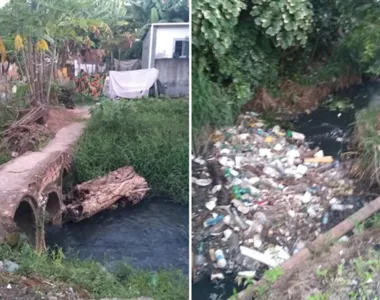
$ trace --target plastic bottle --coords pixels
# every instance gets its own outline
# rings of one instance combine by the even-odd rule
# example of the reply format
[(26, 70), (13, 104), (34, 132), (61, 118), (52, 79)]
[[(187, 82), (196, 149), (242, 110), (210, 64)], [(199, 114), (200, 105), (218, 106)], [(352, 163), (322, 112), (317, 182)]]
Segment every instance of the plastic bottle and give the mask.
[(223, 220), (224, 216), (220, 215), (219, 215), (214, 218), (207, 219), (204, 223), (205, 228), (206, 227), (213, 226), (217, 224)]
[(287, 134), (287, 136), (295, 140), (302, 141), (306, 140), (305, 139), (305, 135), (304, 134), (292, 131), (288, 131)]
[(206, 260), (203, 254), (198, 253), (195, 258), (195, 264), (198, 268), (203, 266), (206, 262)]
[(326, 212), (323, 214), (322, 223), (324, 225), (326, 225), (329, 221), (329, 214), (330, 213)]
[(217, 267), (222, 269), (226, 267), (227, 266), (227, 262), (225, 258), (222, 250), (219, 249), (215, 251), (215, 253), (217, 261), (216, 263)]
[(197, 249), (197, 253), (195, 259), (195, 264), (197, 268), (199, 268), (206, 264), (206, 259), (203, 253), (204, 251), (204, 246), (203, 242), (201, 242)]
[(240, 188), (239, 186), (233, 186), (231, 191), (233, 195), (236, 199), (241, 199)]

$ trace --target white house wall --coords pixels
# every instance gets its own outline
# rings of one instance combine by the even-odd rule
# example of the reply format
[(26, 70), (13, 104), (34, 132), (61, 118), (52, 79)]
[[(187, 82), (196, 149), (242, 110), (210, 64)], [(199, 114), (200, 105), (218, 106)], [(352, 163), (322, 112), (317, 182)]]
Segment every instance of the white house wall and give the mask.
[(156, 40), (155, 59), (168, 58), (173, 58), (175, 40), (180, 39), (189, 39), (189, 27), (175, 27), (169, 26), (167, 27), (156, 27)]

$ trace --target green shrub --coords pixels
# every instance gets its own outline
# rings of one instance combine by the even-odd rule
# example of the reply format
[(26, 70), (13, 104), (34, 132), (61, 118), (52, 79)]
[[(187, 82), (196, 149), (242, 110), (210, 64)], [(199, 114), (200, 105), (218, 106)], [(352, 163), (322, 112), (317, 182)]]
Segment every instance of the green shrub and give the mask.
[(118, 168), (128, 165), (133, 166), (139, 174), (146, 178), (151, 188), (150, 196), (169, 196), (174, 202), (187, 203), (189, 194), (188, 185), (188, 147), (189, 143), (188, 120), (188, 100), (154, 99), (144, 99), (140, 101), (129, 101), (123, 100), (119, 102), (104, 101), (94, 110), (84, 134), (78, 143), (74, 158), (74, 171), (77, 182), (83, 182), (105, 174)]
[(193, 72), (192, 81), (192, 120), (193, 132), (198, 130), (207, 125), (224, 126), (222, 125), (232, 124), (239, 111), (239, 103), (224, 89), (219, 85), (213, 82), (202, 73), (198, 72)]

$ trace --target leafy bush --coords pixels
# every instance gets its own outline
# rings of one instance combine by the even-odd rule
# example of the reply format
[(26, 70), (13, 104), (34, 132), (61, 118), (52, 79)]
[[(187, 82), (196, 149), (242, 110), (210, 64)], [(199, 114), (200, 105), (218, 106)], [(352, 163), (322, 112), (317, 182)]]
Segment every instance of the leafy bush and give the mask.
[[(377, 1), (333, 0), (231, 0), (225, 1), (197, 0), (192, 3), (193, 70), (203, 72), (204, 76), (218, 85), (221, 90), (228, 90), (228, 96), (213, 100), (218, 104), (218, 110), (214, 110), (216, 114), (230, 110), (232, 101), (236, 106), (249, 99), (259, 88), (266, 88), (270, 91), (278, 89), (282, 80), (291, 79), (303, 84), (317, 84), (323, 81), (334, 81), (349, 71), (358, 74), (364, 72), (380, 75), (379, 19), (380, 3)], [(205, 115), (210, 116), (209, 123), (213, 123), (216, 117), (211, 114), (196, 111), (209, 105), (201, 105), (195, 104), (193, 110), (195, 117), (203, 115), (203, 124)], [(197, 81), (193, 81), (193, 90), (199, 99), (212, 99), (207, 96), (200, 96), (197, 90), (201, 91)], [(225, 114), (220, 114), (216, 119), (222, 119)], [(223, 103), (222, 99), (229, 99)]]
[[(209, 123), (213, 123), (217, 119), (223, 119), (227, 110), (231, 112), (231, 107), (239, 107), (243, 102), (248, 100), (257, 89), (264, 86), (271, 86), (277, 81), (280, 72), (281, 50), (305, 45), (312, 22), (312, 11), (310, 1), (296, 0), (287, 1), (269, 0), (257, 0), (249, 1), (235, 0), (223, 1), (199, 0), (192, 3), (192, 30), (193, 54), (194, 60), (193, 69), (204, 73), (207, 78), (216, 83), (224, 92), (225, 88), (229, 90), (228, 102), (219, 101), (224, 98), (214, 97), (218, 108), (214, 110), (214, 114), (221, 113), (214, 118), (210, 112), (203, 113), (196, 110), (217, 106), (213, 104), (205, 104), (207, 100), (213, 98), (206, 95), (202, 96), (202, 91), (213, 89), (215, 90), (215, 86), (208, 88), (198, 87), (199, 82), (193, 78), (193, 99), (195, 93), (199, 105), (195, 103), (193, 110), (197, 124), (199, 115), (203, 115), (203, 120), (206, 115), (210, 116)], [(226, 119), (232, 120), (235, 115)], [(233, 109), (234, 114), (239, 110)]]
[(126, 165), (132, 165), (139, 174), (146, 178), (151, 188), (150, 196), (168, 196), (175, 202), (187, 203), (189, 194), (188, 187), (188, 151), (189, 147), (188, 118), (188, 100), (154, 99), (145, 99), (140, 101), (129, 101), (123, 100), (119, 102), (107, 101), (102, 102), (94, 111), (83, 136), (78, 143), (74, 158), (74, 170), (77, 182), (83, 182), (98, 176), (102, 176), (111, 171)]
[(275, 45), (283, 49), (287, 49), (298, 44), (305, 45), (307, 41), (309, 32), (312, 26), (312, 6), (309, 1), (299, 0), (279, 0), (275, 1), (257, 0), (252, 0), (253, 6), (250, 14), (255, 17), (254, 20), (255, 24), (261, 28), (269, 38), (275, 37)]

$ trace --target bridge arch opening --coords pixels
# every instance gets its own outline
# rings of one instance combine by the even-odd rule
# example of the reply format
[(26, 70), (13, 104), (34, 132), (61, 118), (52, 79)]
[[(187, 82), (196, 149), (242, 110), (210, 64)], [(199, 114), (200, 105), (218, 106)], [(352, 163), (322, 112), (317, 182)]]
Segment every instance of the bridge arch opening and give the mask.
[(22, 200), (19, 205), (16, 211), (14, 216), (14, 220), (17, 225), (26, 235), (28, 239), (32, 244), (33, 246), (35, 245), (36, 237), (36, 217), (33, 209), (29, 202), (26, 200)]
[(48, 221), (51, 221), (56, 215), (59, 212), (60, 208), (60, 200), (58, 195), (56, 192), (52, 192), (48, 194), (48, 199), (46, 205), (46, 212), (48, 216)]

